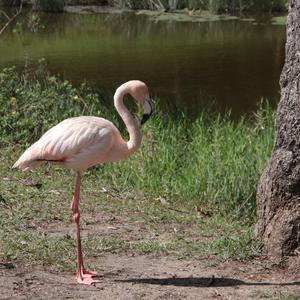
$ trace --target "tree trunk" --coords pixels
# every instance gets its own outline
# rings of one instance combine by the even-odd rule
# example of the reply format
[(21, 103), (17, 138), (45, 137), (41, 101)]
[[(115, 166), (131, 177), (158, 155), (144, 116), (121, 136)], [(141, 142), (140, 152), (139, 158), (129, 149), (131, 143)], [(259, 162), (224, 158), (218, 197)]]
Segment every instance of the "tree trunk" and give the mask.
[(280, 78), (281, 96), (277, 111), (275, 125), (276, 134), (275, 141), (271, 157), (269, 163), (260, 180), (257, 192), (257, 208), (258, 220), (256, 225), (255, 234), (263, 243), (267, 254), (272, 257), (278, 257), (293, 254), (300, 246), (300, 0), (290, 0), (287, 29), (286, 53), (285, 64)]

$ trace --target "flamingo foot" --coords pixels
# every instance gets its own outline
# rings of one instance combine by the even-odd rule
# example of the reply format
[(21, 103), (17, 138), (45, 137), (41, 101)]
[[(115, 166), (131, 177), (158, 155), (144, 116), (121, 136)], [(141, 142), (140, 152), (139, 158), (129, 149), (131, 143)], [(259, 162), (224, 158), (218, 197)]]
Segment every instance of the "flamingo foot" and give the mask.
[(96, 272), (91, 272), (80, 270), (78, 270), (76, 276), (77, 282), (81, 284), (91, 285), (97, 283), (101, 281), (93, 279), (93, 277), (99, 277), (98, 273)]

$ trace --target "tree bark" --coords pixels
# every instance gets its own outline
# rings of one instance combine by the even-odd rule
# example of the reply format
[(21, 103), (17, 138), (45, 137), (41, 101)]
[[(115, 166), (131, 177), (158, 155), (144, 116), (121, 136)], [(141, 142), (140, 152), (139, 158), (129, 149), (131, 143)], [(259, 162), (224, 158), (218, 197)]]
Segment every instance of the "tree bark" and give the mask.
[(290, 0), (287, 28), (286, 57), (280, 80), (281, 96), (276, 115), (275, 126), (275, 141), (271, 157), (267, 167), (260, 180), (257, 191), (257, 211), (258, 219), (255, 230), (255, 235), (263, 242), (267, 254), (272, 257), (278, 257), (295, 253), (295, 250), (300, 249), (300, 0)]

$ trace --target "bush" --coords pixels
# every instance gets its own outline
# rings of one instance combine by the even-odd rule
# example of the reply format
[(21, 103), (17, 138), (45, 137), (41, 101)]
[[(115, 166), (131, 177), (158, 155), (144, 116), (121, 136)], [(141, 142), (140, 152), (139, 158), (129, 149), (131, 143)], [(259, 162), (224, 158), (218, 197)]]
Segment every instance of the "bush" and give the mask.
[(99, 95), (93, 92), (83, 83), (77, 90), (66, 80), (61, 80), (54, 76), (46, 75), (41, 70), (30, 77), (19, 75), (14, 67), (4, 69), (0, 74), (0, 122), (1, 126), (0, 147), (9, 144), (27, 144), (31, 143), (50, 127), (68, 117), (81, 115), (100, 114), (105, 113), (107, 110), (101, 103)]

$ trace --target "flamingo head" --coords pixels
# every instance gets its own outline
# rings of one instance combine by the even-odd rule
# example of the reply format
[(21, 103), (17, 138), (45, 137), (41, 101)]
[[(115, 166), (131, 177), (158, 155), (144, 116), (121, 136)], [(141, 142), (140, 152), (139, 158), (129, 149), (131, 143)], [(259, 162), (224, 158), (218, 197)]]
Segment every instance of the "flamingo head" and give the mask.
[(137, 80), (133, 80), (126, 83), (128, 93), (139, 103), (143, 106), (143, 116), (141, 122), (141, 124), (143, 124), (149, 119), (152, 114), (153, 110), (153, 102), (149, 95), (149, 93), (148, 88), (144, 82)]

